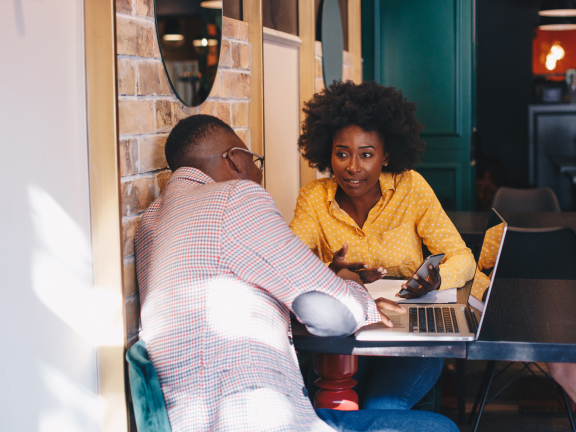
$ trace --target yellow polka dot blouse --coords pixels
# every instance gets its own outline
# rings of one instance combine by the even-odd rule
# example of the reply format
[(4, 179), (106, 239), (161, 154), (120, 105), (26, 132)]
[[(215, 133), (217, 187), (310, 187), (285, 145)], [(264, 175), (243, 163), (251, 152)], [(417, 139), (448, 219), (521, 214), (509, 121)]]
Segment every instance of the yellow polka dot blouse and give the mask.
[(500, 223), (486, 231), (478, 263), (478, 270), (475, 275), (473, 286), (471, 292), (478, 300), (483, 301), (483, 297), (486, 290), (489, 286), (491, 281), (493, 270), (499, 250), (500, 244), (504, 231), (505, 223)]
[(346, 259), (351, 262), (362, 262), (371, 267), (381, 266), (387, 269), (388, 275), (410, 277), (423, 261), (422, 240), (432, 254), (441, 253), (447, 254), (440, 267), (442, 282), (440, 289), (460, 287), (474, 277), (475, 265), (472, 253), (466, 246), (453, 224), (444, 211), (431, 188), (421, 175), (414, 171), (408, 171), (398, 174), (382, 173), (379, 178), (382, 197), (370, 211), (364, 226), (360, 228), (348, 214), (340, 208), (335, 198), (338, 185), (334, 179), (320, 179), (312, 182), (300, 190), (294, 217), (290, 225), (293, 232), (327, 265), (332, 261), (333, 254), (341, 248), (348, 241), (349, 249)]

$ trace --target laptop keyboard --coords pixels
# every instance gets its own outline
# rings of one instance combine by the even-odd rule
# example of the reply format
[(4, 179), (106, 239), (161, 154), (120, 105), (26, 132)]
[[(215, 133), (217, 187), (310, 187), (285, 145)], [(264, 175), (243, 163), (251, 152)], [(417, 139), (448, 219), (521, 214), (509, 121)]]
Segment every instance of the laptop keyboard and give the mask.
[(457, 325), (456, 315), (454, 307), (409, 307), (409, 332), (430, 333), (459, 333), (458, 323)]

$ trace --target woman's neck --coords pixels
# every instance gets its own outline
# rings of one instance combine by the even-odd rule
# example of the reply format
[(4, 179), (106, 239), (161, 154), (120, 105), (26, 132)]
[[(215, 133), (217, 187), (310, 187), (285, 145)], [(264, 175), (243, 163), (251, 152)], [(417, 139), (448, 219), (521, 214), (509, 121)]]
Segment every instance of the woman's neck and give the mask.
[(339, 187), (338, 187), (335, 198), (339, 206), (357, 223), (358, 227), (362, 228), (367, 218), (370, 211), (379, 201), (382, 195), (379, 181), (369, 191), (361, 196), (355, 197), (347, 194)]

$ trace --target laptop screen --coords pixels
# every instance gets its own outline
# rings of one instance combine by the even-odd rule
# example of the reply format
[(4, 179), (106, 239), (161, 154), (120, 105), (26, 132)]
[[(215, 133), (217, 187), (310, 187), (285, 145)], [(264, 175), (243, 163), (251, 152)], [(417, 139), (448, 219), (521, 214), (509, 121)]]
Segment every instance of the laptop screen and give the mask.
[(499, 214), (492, 208), (489, 217), (487, 227), (478, 262), (473, 283), (468, 300), (468, 304), (475, 315), (480, 328), (482, 321), (482, 316), (489, 298), (490, 292), (495, 276), (507, 228), (507, 224)]

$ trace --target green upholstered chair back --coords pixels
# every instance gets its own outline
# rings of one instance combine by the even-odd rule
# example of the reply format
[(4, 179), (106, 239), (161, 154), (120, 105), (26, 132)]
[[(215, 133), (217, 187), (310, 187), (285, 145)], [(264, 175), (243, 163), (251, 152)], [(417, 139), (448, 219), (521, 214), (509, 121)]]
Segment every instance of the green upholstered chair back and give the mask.
[(167, 411), (156, 370), (150, 360), (143, 341), (138, 341), (127, 351), (126, 356), (129, 366), (129, 378), (135, 417), (138, 432), (171, 432)]

